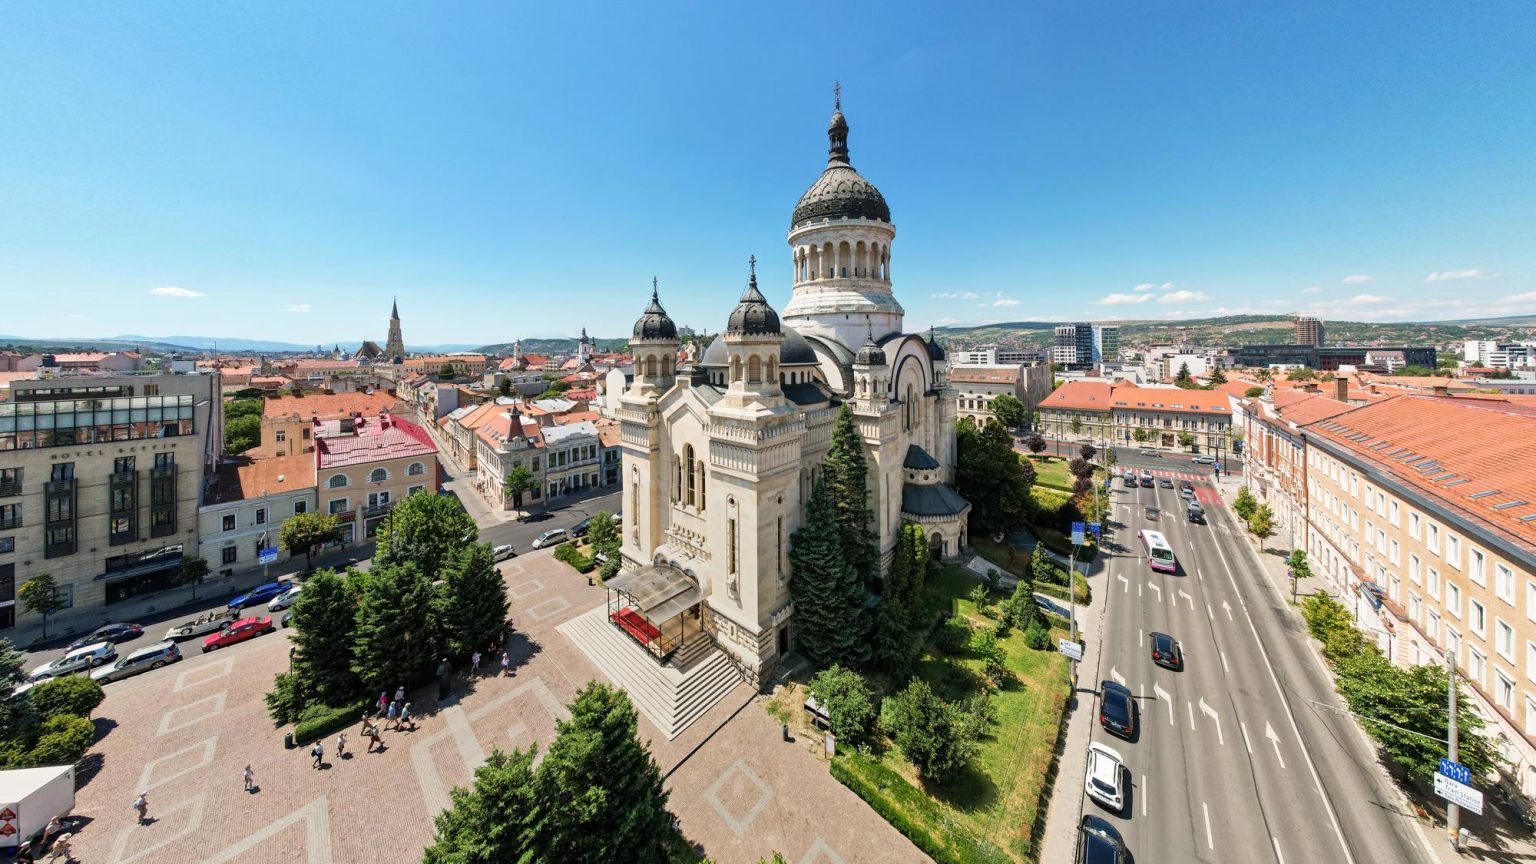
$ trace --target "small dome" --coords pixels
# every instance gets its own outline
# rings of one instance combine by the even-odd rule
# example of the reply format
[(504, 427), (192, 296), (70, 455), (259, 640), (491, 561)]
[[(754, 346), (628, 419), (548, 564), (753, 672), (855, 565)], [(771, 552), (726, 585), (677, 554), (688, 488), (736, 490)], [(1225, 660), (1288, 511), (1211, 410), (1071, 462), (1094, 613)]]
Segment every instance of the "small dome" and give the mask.
[(676, 340), (678, 335), (676, 325), (660, 304), (655, 280), (653, 278), (653, 292), (650, 304), (634, 325), (633, 336), (634, 340)]
[(931, 328), (926, 345), (930, 359), (934, 361), (943, 361), (947, 359), (947, 354), (937, 341), (935, 337), (933, 328)]
[[(805, 337), (791, 327), (783, 330), (783, 341), (780, 346), (779, 367), (803, 365), (816, 365), (818, 361), (815, 351)], [(720, 368), (728, 365), (728, 352), (723, 338), (715, 337), (703, 352), (698, 361), (698, 366)]]
[(758, 335), (776, 335), (781, 333), (780, 320), (778, 315), (771, 307), (758, 289), (755, 274), (755, 258), (754, 256), (748, 286), (738, 305), (731, 313), (728, 320), (727, 333)]
[(885, 353), (873, 340), (872, 329), (865, 342), (859, 350), (856, 356), (855, 364), (866, 366), (884, 366), (888, 363)]
[(829, 160), (825, 171), (800, 198), (792, 214), (791, 229), (813, 221), (828, 219), (869, 219), (889, 223), (891, 219), (889, 207), (880, 191), (853, 168), (848, 157), (848, 123), (840, 110), (840, 102), (829, 124)]

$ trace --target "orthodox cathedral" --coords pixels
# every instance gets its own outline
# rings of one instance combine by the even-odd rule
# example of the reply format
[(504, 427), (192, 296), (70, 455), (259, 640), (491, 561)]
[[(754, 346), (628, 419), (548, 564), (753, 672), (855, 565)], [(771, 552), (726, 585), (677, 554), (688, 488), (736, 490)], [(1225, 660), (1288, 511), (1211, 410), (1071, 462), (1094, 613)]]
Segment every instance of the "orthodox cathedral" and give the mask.
[(794, 643), (794, 614), (789, 591), (789, 545), (830, 444), (834, 419), (844, 403), (850, 406), (864, 443), (870, 492), (883, 569), (889, 565), (899, 530), (905, 521), (921, 525), (937, 556), (955, 556), (966, 541), (967, 504), (954, 490), (956, 405), (948, 385), (945, 353), (931, 336), (903, 333), (903, 309), (891, 290), (891, 245), (896, 233), (885, 197), (849, 163), (848, 125), (838, 103), (828, 129), (828, 165), (793, 209), (788, 236), (793, 266), (792, 296), (781, 316), (760, 293), (753, 259), (745, 288), (724, 329), (692, 364), (679, 368), (679, 332), (655, 293), (633, 329), (634, 379), (619, 399), (624, 475), (623, 570), (610, 581), (610, 618), (661, 658), (711, 638), (762, 681)]

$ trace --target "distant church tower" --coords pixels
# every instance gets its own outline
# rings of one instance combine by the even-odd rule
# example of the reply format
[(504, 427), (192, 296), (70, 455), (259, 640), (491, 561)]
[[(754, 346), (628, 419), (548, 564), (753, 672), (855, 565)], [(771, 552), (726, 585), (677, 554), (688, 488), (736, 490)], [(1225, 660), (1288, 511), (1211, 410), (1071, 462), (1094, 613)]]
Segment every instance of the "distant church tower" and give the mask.
[(592, 359), (593, 347), (585, 328), (583, 326), (578, 346), (578, 361), (580, 365), (584, 366), (590, 363)]
[(398, 310), (397, 301), (392, 304), (388, 335), (384, 351), (384, 362), (391, 362), (404, 358), (405, 354)]

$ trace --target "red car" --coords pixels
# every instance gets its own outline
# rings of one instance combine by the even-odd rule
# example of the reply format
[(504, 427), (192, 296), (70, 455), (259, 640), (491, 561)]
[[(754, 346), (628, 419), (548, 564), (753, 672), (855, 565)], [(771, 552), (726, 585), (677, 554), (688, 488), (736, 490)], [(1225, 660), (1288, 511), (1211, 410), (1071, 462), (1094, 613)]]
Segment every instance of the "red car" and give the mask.
[(204, 640), (202, 649), (204, 653), (249, 639), (261, 634), (270, 633), (275, 630), (271, 616), (248, 618), (236, 621), (225, 627), (218, 633), (209, 636)]

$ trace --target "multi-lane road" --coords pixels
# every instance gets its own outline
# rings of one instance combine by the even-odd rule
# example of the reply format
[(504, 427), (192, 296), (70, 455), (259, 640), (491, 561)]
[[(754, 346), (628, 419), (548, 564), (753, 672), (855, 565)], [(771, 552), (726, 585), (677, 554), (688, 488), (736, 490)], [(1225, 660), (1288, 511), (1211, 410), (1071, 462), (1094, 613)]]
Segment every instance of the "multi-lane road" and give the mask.
[[(1433, 861), (1424, 833), (1403, 807), (1353, 720), (1316, 705), (1340, 705), (1306, 643), (1306, 635), (1277, 589), (1264, 578), (1257, 554), (1210, 486), (1210, 470), (1177, 461), (1122, 459), (1122, 468), (1148, 465), (1155, 475), (1195, 481), (1210, 524), (1190, 524), (1178, 488), (1126, 488), (1117, 478), (1112, 495), (1110, 551), (1099, 590), (1106, 596), (1099, 669), (1082, 669), (1082, 688), (1096, 687), (1099, 680), (1119, 680), (1135, 695), (1140, 711), (1138, 734), (1129, 742), (1099, 728), (1095, 701), (1093, 739), (1118, 750), (1128, 767), (1131, 792), (1125, 810), (1114, 815), (1079, 792), (1085, 812), (1099, 813), (1116, 824), (1140, 864), (1203, 862), (1268, 862), (1298, 864)], [(1149, 568), (1137, 534), (1143, 527), (1163, 532), (1180, 562), (1178, 574), (1157, 573)], [(1148, 641), (1152, 632), (1166, 632), (1181, 641), (1185, 662), (1182, 672), (1153, 665)]]

